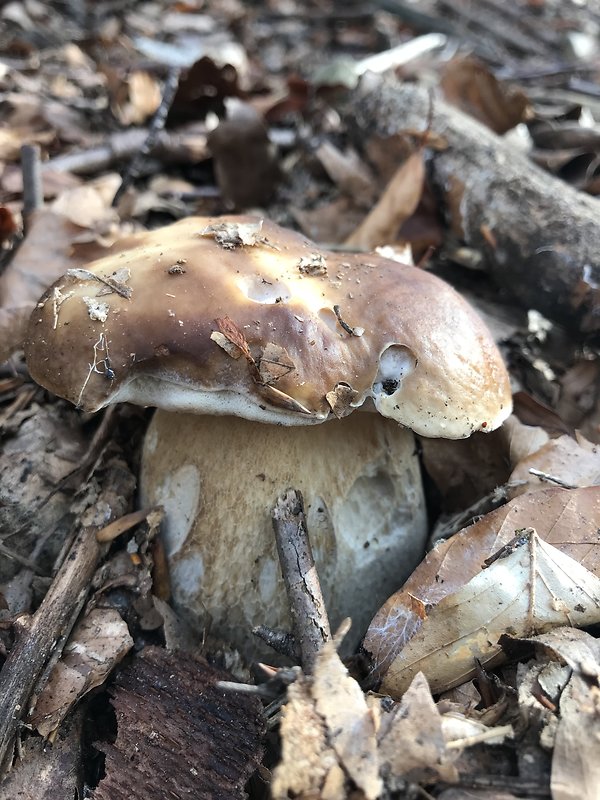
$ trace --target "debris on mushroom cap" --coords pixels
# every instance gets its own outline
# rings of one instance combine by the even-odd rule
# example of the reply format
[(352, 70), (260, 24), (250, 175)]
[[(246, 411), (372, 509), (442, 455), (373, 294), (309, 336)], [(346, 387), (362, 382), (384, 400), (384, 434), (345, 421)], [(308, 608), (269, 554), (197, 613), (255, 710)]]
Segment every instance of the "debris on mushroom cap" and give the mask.
[[(67, 273), (57, 284), (64, 298), (57, 310), (50, 287), (32, 314), (26, 344), (27, 363), (35, 381), (89, 411), (122, 401), (201, 413), (233, 414), (250, 419), (287, 425), (313, 424), (348, 413), (365, 404), (423, 435), (462, 438), (477, 430), (494, 430), (508, 415), (512, 406), (508, 379), (502, 360), (486, 327), (469, 305), (448, 285), (424, 271), (371, 255), (328, 252), (296, 233), (250, 217), (188, 218), (167, 227), (130, 236), (121, 251)], [(327, 270), (301, 271), (298, 264), (315, 263), (316, 254), (322, 254)], [(101, 297), (103, 314), (90, 313), (90, 303)], [(171, 266), (185, 262), (185, 270), (175, 275)], [(336, 401), (340, 386), (344, 387), (345, 402)], [(251, 244), (239, 232), (254, 231)]]

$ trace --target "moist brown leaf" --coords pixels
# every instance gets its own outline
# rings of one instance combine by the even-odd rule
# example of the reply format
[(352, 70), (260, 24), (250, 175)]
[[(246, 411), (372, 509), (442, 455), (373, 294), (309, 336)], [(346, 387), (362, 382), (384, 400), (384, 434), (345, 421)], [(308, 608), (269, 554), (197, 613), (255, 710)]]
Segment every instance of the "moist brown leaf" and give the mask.
[(448, 63), (441, 80), (441, 85), (447, 100), (482, 122), (498, 134), (503, 134), (524, 120), (529, 101), (523, 92), (500, 83), (482, 62), (472, 57), (458, 57)]
[(350, 248), (372, 250), (376, 247), (396, 241), (399, 228), (415, 211), (419, 203), (423, 190), (425, 173), (423, 153), (420, 149), (414, 153), (399, 167), (376, 204), (359, 226), (346, 240), (344, 244)]

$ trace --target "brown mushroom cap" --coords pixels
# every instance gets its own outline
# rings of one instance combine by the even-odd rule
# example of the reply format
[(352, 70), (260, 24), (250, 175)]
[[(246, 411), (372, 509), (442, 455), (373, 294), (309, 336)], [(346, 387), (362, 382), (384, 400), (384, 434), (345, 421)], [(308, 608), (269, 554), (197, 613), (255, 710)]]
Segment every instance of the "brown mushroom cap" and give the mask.
[(46, 292), (32, 315), (25, 348), (31, 376), (42, 385), (89, 411), (120, 401), (200, 413), (231, 414), (260, 421), (292, 425), (318, 424), (333, 415), (344, 416), (371, 399), (379, 412), (423, 435), (462, 438), (477, 430), (494, 430), (508, 416), (512, 404), (507, 372), (488, 330), (470, 306), (449, 286), (429, 273), (372, 255), (327, 252), (297, 233), (248, 217), (188, 218), (167, 227), (129, 237), (123, 250), (68, 273)]

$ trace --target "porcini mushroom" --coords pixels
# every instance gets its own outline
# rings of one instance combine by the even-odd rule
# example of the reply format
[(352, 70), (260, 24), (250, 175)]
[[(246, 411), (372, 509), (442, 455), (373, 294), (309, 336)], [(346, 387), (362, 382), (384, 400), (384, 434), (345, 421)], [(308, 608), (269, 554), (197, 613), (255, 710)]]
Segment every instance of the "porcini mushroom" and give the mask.
[(252, 625), (286, 626), (286, 602), (278, 571), (269, 513), (276, 497), (291, 484), (304, 491), (312, 543), (334, 626), (345, 615), (353, 616), (358, 637), (383, 600), (399, 586), (418, 560), (427, 531), (421, 485), (411, 430), (426, 436), (456, 438), (497, 428), (511, 411), (510, 387), (502, 359), (481, 319), (452, 288), (428, 273), (371, 255), (326, 252), (297, 233), (249, 217), (189, 218), (168, 227), (130, 237), (123, 250), (67, 274), (45, 293), (32, 316), (26, 346), (27, 363), (35, 381), (90, 412), (121, 400), (158, 407), (145, 441), (142, 471), (143, 502), (164, 504), (167, 511), (167, 538), (175, 600), (250, 653)]

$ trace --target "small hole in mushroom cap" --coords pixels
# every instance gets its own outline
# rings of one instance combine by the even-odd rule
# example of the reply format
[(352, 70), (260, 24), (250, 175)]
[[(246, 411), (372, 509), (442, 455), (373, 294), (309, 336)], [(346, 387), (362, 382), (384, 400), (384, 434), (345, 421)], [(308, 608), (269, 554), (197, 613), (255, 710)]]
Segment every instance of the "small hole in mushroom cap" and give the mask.
[(413, 371), (416, 365), (416, 358), (410, 349), (402, 345), (391, 345), (383, 351), (380, 357), (379, 367), (377, 375), (372, 387), (373, 396), (383, 395), (391, 395), (395, 393), (399, 387), (403, 379)]
[(292, 296), (290, 290), (283, 282), (277, 281), (270, 281), (258, 275), (254, 276), (239, 279), (238, 286), (244, 295), (249, 299), (255, 302), (263, 304), (274, 304), (288, 301)]

